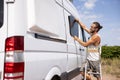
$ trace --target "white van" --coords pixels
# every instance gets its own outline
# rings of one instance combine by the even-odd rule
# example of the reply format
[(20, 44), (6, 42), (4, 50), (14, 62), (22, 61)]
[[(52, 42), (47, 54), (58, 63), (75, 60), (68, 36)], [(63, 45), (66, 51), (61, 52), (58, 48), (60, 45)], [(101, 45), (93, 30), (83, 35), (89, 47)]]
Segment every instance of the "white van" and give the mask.
[(77, 42), (73, 39), (72, 35), (76, 35), (84, 41), (85, 41), (85, 37), (83, 29), (81, 29), (77, 23), (71, 24), (73, 23), (74, 17), (79, 18), (78, 12), (69, 0), (0, 0), (0, 80), (70, 80), (79, 74), (79, 70), (86, 57), (86, 48), (82, 46)]

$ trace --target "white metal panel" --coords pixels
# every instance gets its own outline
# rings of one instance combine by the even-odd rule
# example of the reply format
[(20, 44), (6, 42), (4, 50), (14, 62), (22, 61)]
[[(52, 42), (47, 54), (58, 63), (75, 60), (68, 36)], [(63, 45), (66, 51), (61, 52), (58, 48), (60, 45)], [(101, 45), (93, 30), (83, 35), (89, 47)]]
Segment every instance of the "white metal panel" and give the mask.
[[(3, 24), (2, 27), (0, 28), (0, 80), (2, 80), (3, 79), (3, 70), (4, 68), (3, 67), (4, 67), (4, 55), (5, 55), (4, 50), (5, 50), (5, 40), (7, 36), (7, 4), (4, 2), (4, 14), (3, 15), (5, 16), (3, 17), (4, 19), (3, 19), (4, 21), (3, 21)], [(5, 1), (5, 0), (4, 0)]]
[(14, 3), (16, 1), (14, 0), (6, 0), (6, 3)]
[[(24, 38), (25, 42), (24, 47), (25, 51), (24, 55), (25, 61), (25, 80), (44, 80), (48, 73), (52, 68), (57, 67), (60, 71), (62, 73), (66, 71), (67, 59), (67, 47), (66, 43), (59, 42), (41, 39), (38, 39), (34, 37), (34, 34), (29, 33), (28, 32)], [(66, 40), (65, 33), (64, 17), (63, 14), (63, 9), (60, 5), (59, 6), (55, 0), (27, 0), (27, 8), (29, 8), (27, 11), (27, 19), (28, 17), (27, 24), (27, 29), (29, 32), (31, 28), (35, 26), (37, 26), (39, 29), (39, 31), (35, 33), (41, 32), (40, 29), (44, 32), (42, 33), (53, 33), (56, 35), (58, 35), (59, 39)], [(47, 34), (44, 36), (48, 36), (51, 34), (47, 35)], [(60, 0), (59, 0), (60, 2), (62, 1)], [(35, 29), (34, 31), (36, 31)]]
[(20, 35), (24, 35), (26, 31), (27, 25), (27, 21), (26, 23), (27, 19), (27, 18), (26, 14), (27, 16), (26, 11), (26, 0), (17, 0), (12, 4), (13, 3), (8, 4), (8, 36)]
[(26, 0), (27, 2), (26, 6), (27, 4), (27, 25), (28, 29), (32, 27), (34, 24), (35, 26), (35, 0)]
[[(44, 80), (48, 73), (55, 67), (59, 69), (60, 73), (66, 72), (65, 71), (67, 63), (67, 57), (66, 53), (61, 53), (57, 52), (59, 53), (53, 52), (25, 52), (24, 55), (26, 67), (25, 65), (25, 78), (23, 79), (28, 80)], [(55, 76), (54, 72), (53, 73)]]
[(73, 38), (70, 34), (70, 32), (69, 21), (68, 16), (71, 16), (71, 14), (69, 14), (66, 10), (64, 11), (65, 17), (66, 28), (67, 38), (67, 42), (68, 48), (68, 52), (72, 53), (76, 53), (76, 49), (75, 42)]
[(61, 76), (61, 74), (62, 74), (60, 69), (59, 68), (59, 67), (54, 66), (48, 73), (45, 79), (46, 80), (50, 80), (54, 77), (52, 76), (55, 76), (55, 74), (59, 76)]
[(66, 27), (67, 39), (68, 53), (68, 61), (67, 68), (67, 72), (74, 70), (76, 67), (77, 69), (77, 54), (76, 49), (75, 42), (73, 38), (70, 34), (69, 22), (68, 17), (68, 16), (72, 15), (70, 14), (65, 10), (64, 11), (65, 17)]
[[(77, 51), (78, 63), (78, 67), (81, 67), (82, 65), (82, 61), (83, 63), (82, 59), (83, 61), (82, 56), (83, 52), (80, 50), (82, 47), (82, 45), (76, 41), (75, 42), (77, 47)], [(83, 39), (82, 34), (82, 32), (80, 26), (78, 26), (79, 28), (79, 38), (82, 39)], [(78, 25), (79, 25), (79, 24), (78, 23)]]
[(30, 37), (31, 36), (27, 37), (24, 38), (25, 42), (23, 43), (25, 43), (24, 47), (26, 51), (50, 51), (63, 52), (67, 52), (67, 45), (64, 43), (51, 41), (42, 39), (37, 39), (32, 36)]
[(54, 0), (57, 2), (62, 3), (62, 0)]
[[(81, 45), (77, 41), (75, 41), (75, 45), (76, 45), (76, 51), (77, 51), (77, 61), (79, 62), (77, 64), (79, 68), (85, 60), (86, 58), (86, 48)], [(64, 5), (64, 8), (66, 12), (68, 12), (70, 15), (72, 15), (73, 17), (75, 17), (75, 18), (80, 18), (78, 12), (76, 9), (73, 5), (69, 0), (63, 0), (63, 5)], [(71, 43), (68, 43), (68, 51), (70, 51), (70, 52), (74, 52), (75, 50), (74, 48), (72, 49), (72, 47), (75, 47), (75, 46), (73, 46), (73, 44), (72, 43), (74, 42), (71, 42), (72, 40), (70, 40), (70, 37), (68, 42), (70, 41)], [(83, 35), (81, 34), (81, 28), (79, 28), (79, 36), (81, 36), (79, 37), (81, 40)], [(69, 49), (72, 49), (72, 50), (69, 50)], [(80, 49), (83, 49), (80, 51)], [(66, 19), (68, 19), (66, 18)], [(72, 44), (72, 46), (71, 45)], [(72, 51), (72, 50), (74, 50)], [(69, 35), (68, 35), (69, 36)], [(68, 38), (68, 37), (67, 37)], [(70, 48), (71, 47), (71, 48)]]
[(73, 17), (75, 17), (79, 18), (78, 11), (77, 10), (69, 0), (63, 0), (64, 9), (71, 14), (75, 16)]
[[(76, 42), (78, 46), (77, 47), (78, 51), (78, 55), (82, 57), (81, 58), (79, 61), (79, 66), (82, 66), (83, 63), (85, 63), (87, 55), (86, 49), (87, 48), (81, 45), (76, 41)], [(79, 24), (79, 37), (82, 41), (83, 39), (82, 31)]]
[(4, 3), (4, 15), (3, 13), (4, 17), (3, 21), (4, 19), (2, 27), (0, 29), (0, 52), (3, 52), (5, 47), (5, 40), (7, 36), (7, 6), (5, 2)]
[[(39, 0), (34, 0), (34, 4), (32, 4), (34, 8), (34, 10), (32, 7), (31, 11), (32, 9), (34, 13), (33, 14), (34, 16), (35, 14), (35, 19), (33, 16), (33, 23), (31, 23), (31, 24), (28, 28), (32, 27), (33, 26), (37, 26), (44, 30), (49, 31), (47, 32), (53, 33), (59, 36), (59, 38), (64, 39), (65, 39), (65, 30), (64, 23), (63, 8), (59, 5), (57, 4), (55, 0), (41, 0), (43, 1)], [(30, 15), (29, 16), (33, 15), (32, 14)]]
[(4, 67), (3, 69), (4, 65), (4, 57), (5, 53), (1, 52), (0, 53), (0, 80), (4, 79), (3, 78), (3, 71)]

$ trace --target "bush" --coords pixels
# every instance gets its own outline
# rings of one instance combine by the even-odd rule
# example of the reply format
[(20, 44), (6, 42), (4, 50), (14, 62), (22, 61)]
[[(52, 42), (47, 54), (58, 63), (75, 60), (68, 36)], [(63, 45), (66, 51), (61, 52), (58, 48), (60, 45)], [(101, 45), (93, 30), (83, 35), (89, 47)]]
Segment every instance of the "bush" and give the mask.
[(102, 46), (102, 55), (101, 53), (102, 58), (112, 58), (110, 59), (115, 58), (120, 58), (120, 46)]

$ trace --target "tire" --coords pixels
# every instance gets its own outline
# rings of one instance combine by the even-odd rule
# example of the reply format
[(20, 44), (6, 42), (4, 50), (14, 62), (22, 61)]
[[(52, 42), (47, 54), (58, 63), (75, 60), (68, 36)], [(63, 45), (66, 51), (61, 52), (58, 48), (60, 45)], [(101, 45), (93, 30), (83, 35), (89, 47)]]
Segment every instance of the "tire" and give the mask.
[(59, 76), (55, 75), (57, 76), (55, 76), (50, 80), (61, 80)]

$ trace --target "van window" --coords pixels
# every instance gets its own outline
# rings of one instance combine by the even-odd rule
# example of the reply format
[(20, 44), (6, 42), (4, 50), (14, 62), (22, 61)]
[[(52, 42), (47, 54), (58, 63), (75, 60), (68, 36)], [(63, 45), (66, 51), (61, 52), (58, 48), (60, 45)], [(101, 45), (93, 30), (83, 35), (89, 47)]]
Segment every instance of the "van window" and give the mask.
[(70, 30), (70, 34), (71, 36), (75, 36), (79, 37), (79, 32), (78, 23), (76, 22), (74, 22), (74, 17), (73, 16), (69, 16), (69, 22)]
[(82, 27), (81, 28), (81, 35), (84, 42), (86, 42), (85, 32), (84, 31)]
[(0, 0), (0, 29), (2, 27), (3, 23), (3, 0)]
[(69, 0), (69, 1), (73, 3), (73, 0)]

